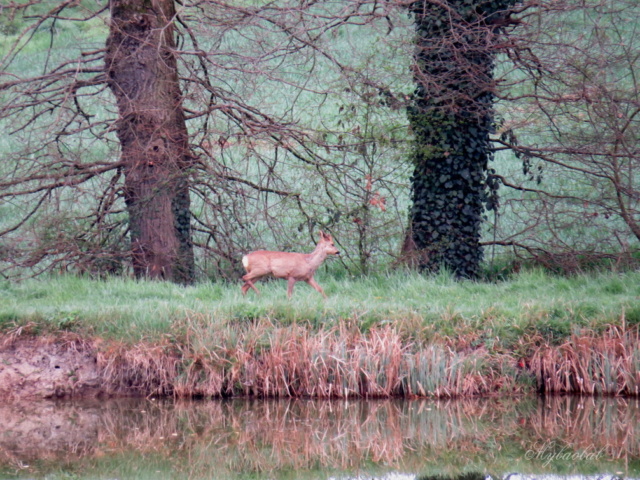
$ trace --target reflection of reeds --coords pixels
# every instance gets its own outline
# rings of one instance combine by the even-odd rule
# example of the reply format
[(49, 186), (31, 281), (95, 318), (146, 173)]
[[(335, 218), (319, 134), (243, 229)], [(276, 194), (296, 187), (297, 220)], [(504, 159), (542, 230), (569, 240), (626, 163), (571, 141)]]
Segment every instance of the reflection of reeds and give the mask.
[(527, 418), (527, 424), (535, 439), (533, 443), (540, 445), (550, 441), (558, 442), (574, 450), (600, 452), (600, 456), (606, 458), (637, 458), (640, 453), (640, 431), (637, 418), (640, 407), (639, 399), (628, 399), (620, 398), (608, 401), (598, 400), (591, 397), (572, 397), (550, 397), (540, 400), (537, 409)]
[(537, 377), (539, 388), (546, 393), (565, 393), (619, 395), (631, 395), (638, 396), (640, 384), (640, 339), (637, 331), (612, 328), (607, 333), (596, 335), (588, 332), (573, 336), (560, 347), (546, 345), (539, 347), (532, 357), (530, 367)]
[[(211, 472), (257, 472), (322, 468), (337, 469), (358, 469), (373, 462), (416, 472), (424, 469), (426, 464), (437, 465), (453, 458), (465, 458), (465, 465), (509, 469), (526, 464), (514, 465), (514, 457), (507, 456), (502, 464), (498, 453), (489, 455), (489, 450), (498, 445), (512, 452), (518, 446), (517, 458), (523, 458), (526, 451), (541, 447), (548, 442), (559, 442), (574, 450), (598, 451), (605, 447), (608, 458), (637, 458), (640, 454), (640, 431), (635, 428), (640, 404), (619, 399), (598, 400), (561, 397), (548, 399), (500, 402), (496, 400), (334, 401), (289, 400), (277, 401), (224, 400), (203, 402), (118, 401), (88, 404), (80, 408), (72, 403), (22, 406), (13, 405), (0, 408), (0, 421), (7, 420), (6, 429), (15, 435), (0, 436), (0, 461), (17, 465), (37, 459), (71, 460), (88, 455), (92, 458), (117, 457), (135, 451), (146, 457), (155, 453), (179, 463), (173, 466), (184, 472), (183, 478), (211, 478)], [(56, 429), (56, 441), (42, 432)]]

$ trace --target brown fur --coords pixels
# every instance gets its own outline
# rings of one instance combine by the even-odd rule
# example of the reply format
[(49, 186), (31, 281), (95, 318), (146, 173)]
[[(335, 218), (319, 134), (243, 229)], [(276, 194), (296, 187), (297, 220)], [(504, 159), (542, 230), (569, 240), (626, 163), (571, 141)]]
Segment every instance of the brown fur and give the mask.
[(260, 250), (249, 253), (242, 258), (242, 262), (247, 274), (242, 277), (245, 282), (241, 289), (244, 296), (250, 288), (259, 293), (253, 282), (268, 275), (278, 278), (288, 279), (287, 297), (291, 297), (295, 283), (299, 281), (305, 281), (314, 288), (326, 298), (324, 291), (313, 278), (315, 272), (328, 255), (338, 255), (339, 253), (333, 242), (332, 236), (319, 231), (320, 239), (314, 251), (308, 254), (288, 252), (283, 252)]

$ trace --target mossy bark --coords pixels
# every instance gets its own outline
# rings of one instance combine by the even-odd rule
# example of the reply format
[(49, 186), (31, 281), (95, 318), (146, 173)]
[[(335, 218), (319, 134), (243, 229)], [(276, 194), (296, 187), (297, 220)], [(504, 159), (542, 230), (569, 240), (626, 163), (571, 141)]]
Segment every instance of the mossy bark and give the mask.
[(111, 21), (105, 60), (108, 85), (116, 97), (118, 108), (117, 134), (121, 144), (121, 157), (125, 177), (124, 196), (129, 216), (132, 261), (135, 276), (169, 280), (181, 283), (190, 283), (194, 277), (194, 261), (190, 222), (189, 173), (192, 161), (188, 146), (188, 134), (182, 107), (182, 97), (178, 80), (173, 23), (175, 12), (173, 0), (110, 0)]

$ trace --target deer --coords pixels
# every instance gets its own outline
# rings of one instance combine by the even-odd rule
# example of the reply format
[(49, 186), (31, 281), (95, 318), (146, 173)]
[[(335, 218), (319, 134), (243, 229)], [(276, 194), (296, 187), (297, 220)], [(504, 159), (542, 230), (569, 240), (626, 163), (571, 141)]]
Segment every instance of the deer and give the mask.
[(271, 275), (277, 278), (288, 279), (287, 296), (291, 298), (295, 283), (299, 281), (305, 281), (322, 295), (326, 299), (326, 294), (313, 277), (316, 271), (328, 255), (340, 255), (339, 250), (335, 247), (332, 237), (319, 230), (320, 238), (314, 250), (309, 254), (290, 252), (284, 252), (260, 250), (251, 252), (243, 256), (242, 263), (247, 273), (241, 278), (245, 283), (241, 288), (243, 297), (251, 287), (259, 295), (259, 290), (255, 287), (254, 282), (267, 275)]

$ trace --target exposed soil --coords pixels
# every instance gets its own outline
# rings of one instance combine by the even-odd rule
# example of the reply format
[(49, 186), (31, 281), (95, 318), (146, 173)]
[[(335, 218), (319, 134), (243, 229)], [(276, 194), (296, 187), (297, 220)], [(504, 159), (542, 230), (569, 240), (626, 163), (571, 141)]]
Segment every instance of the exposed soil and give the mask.
[(101, 377), (97, 364), (96, 356), (92, 345), (77, 339), (52, 339), (31, 337), (4, 340), (0, 345), (0, 399), (51, 398), (76, 397), (92, 397), (107, 393), (102, 387)]

